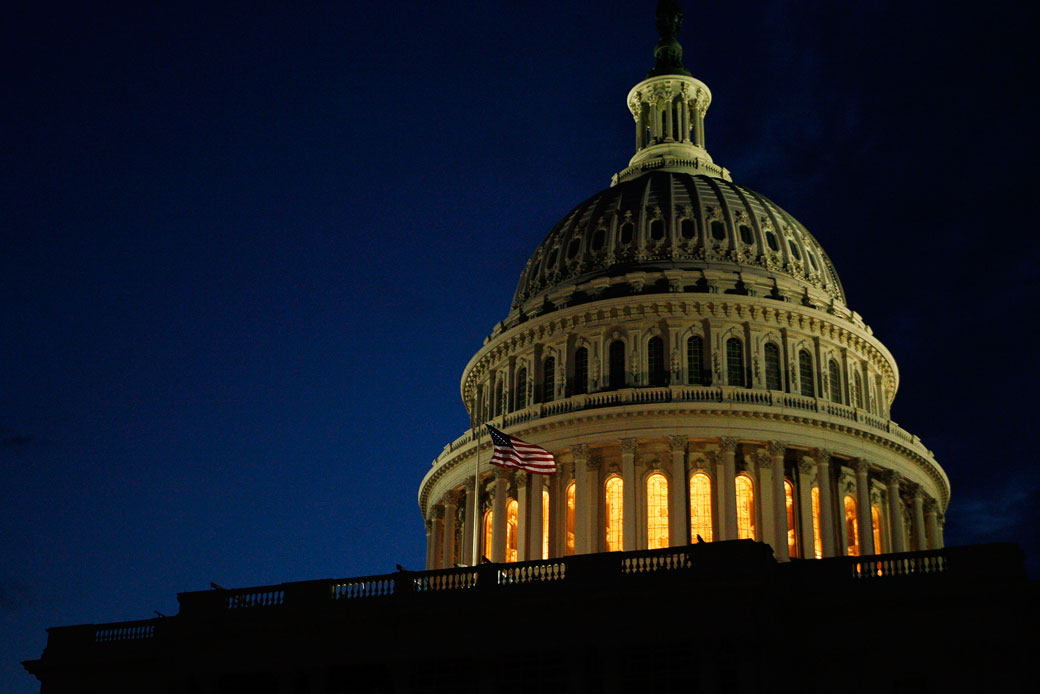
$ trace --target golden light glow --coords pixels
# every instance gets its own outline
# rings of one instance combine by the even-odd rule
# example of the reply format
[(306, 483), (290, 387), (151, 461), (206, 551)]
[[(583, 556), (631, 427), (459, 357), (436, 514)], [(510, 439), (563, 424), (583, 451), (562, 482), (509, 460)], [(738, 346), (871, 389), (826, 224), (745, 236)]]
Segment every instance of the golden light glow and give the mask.
[(613, 476), (606, 481), (605, 488), (606, 531), (605, 531), (607, 551), (621, 551), (623, 547), (623, 483), (621, 477)]
[(575, 490), (576, 486), (574, 480), (566, 487), (566, 555), (573, 555), (575, 547)]
[(543, 488), (542, 493), (542, 559), (548, 559), (549, 553), (549, 526), (550, 512), (549, 493), (547, 489)]
[(490, 509), (485, 511), (483, 525), (483, 535), (484, 539), (482, 553), (484, 556), (490, 559), (492, 554), (493, 522), (493, 513)]
[(517, 561), (518, 555), (517, 547), (518, 529), (518, 502), (512, 499), (507, 502), (506, 511), (506, 543), (505, 562), (513, 562)]
[(712, 529), (712, 514), (711, 481), (708, 475), (702, 472), (696, 472), (690, 479), (690, 507), (691, 541), (695, 541), (699, 535), (705, 542), (711, 542), (713, 538)]
[(786, 508), (787, 530), (787, 538), (789, 557), (798, 557), (798, 550), (795, 517), (794, 489), (791, 481), (785, 479), (784, 484)]
[(752, 479), (744, 474), (737, 476), (735, 480), (736, 494), (736, 502), (738, 533), (738, 539), (756, 539), (756, 532), (754, 516), (754, 495)]
[(669, 547), (668, 481), (666, 477), (659, 472), (651, 475), (647, 478), (647, 529), (648, 549), (654, 549)]
[(822, 558), (822, 544), (820, 528), (820, 510), (819, 491), (818, 487), (813, 487), (811, 492), (814, 548), (815, 559)]
[(881, 512), (880, 507), (874, 504), (871, 508), (872, 529), (874, 548), (874, 553), (879, 554), (883, 553), (882, 541)]
[(846, 532), (847, 536), (847, 552), (848, 556), (860, 556), (860, 546), (858, 534), (858, 519), (855, 499), (851, 495), (846, 495), (844, 499)]

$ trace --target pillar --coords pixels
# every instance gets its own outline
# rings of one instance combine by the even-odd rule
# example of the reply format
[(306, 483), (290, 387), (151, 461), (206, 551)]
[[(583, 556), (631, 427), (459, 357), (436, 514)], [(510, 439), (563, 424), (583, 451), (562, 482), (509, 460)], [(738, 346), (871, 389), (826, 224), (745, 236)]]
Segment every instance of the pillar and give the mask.
[(923, 492), (921, 486), (916, 483), (911, 483), (910, 488), (912, 496), (912, 522), (914, 549), (918, 551), (922, 551), (928, 549), (923, 506)]
[(674, 104), (671, 99), (666, 99), (664, 111), (664, 123), (665, 141), (674, 141), (674, 133), (673, 120)]
[(427, 564), (429, 569), (434, 569), (445, 568), (442, 561), (443, 551), (444, 524), (445, 509), (443, 505), (437, 505), (432, 508), (431, 537), (432, 548), (431, 553), (431, 563)]
[(631, 551), (637, 549), (636, 536), (636, 479), (634, 462), (637, 449), (636, 439), (631, 438), (620, 439), (621, 458), (622, 462), (623, 500), (622, 523), (623, 541), (622, 545), (624, 551)]
[[(589, 457), (588, 447), (584, 444), (579, 444), (573, 447), (575, 484), (574, 547), (575, 554), (582, 554), (591, 552), (593, 546), (590, 535), (590, 525), (591, 507), (595, 496), (588, 469)], [(565, 512), (562, 506), (560, 511)]]
[[(755, 510), (760, 520), (758, 533), (756, 539), (773, 547), (775, 557), (776, 548), (779, 543), (779, 535), (777, 530), (775, 508), (775, 499), (776, 489), (774, 483), (775, 473), (773, 467), (773, 460), (768, 451), (760, 448), (755, 454), (753, 460), (747, 460), (752, 457), (748, 455), (746, 461), (749, 467), (754, 463), (757, 470), (757, 481)], [(782, 467), (779, 475), (782, 480)]]
[(478, 565), (479, 561), (478, 547), (474, 540), (478, 536), (475, 528), (480, 527), (476, 514), (479, 507), (476, 502), (475, 483), (473, 479), (467, 479), (464, 484), (465, 503), (463, 524), (463, 550), (459, 555), (464, 558), (469, 554), (472, 566)]
[(830, 453), (822, 449), (813, 449), (813, 455), (817, 464), (817, 476), (819, 489), (820, 509), (820, 530), (823, 558), (835, 556), (836, 549), (833, 499), (830, 469)]
[(446, 568), (453, 568), (455, 561), (455, 546), (456, 520), (459, 497), (459, 493), (453, 490), (446, 493), (444, 497), (444, 513), (441, 567)]
[(804, 455), (798, 463), (799, 477), (798, 489), (799, 493), (799, 511), (801, 531), (800, 545), (802, 558), (815, 558), (815, 543), (811, 491), (816, 475), (816, 462), (810, 457)]
[(784, 485), (784, 458), (786, 447), (781, 441), (769, 441), (766, 452), (772, 461), (772, 477), (773, 503), (771, 512), (773, 519), (773, 530), (775, 541), (773, 546), (775, 558), (779, 561), (788, 561), (790, 557), (788, 539), (786, 496)]
[(528, 552), (526, 558), (530, 560), (539, 560), (543, 558), (543, 525), (545, 521), (543, 517), (543, 490), (544, 476), (539, 474), (532, 474), (529, 479), (528, 492), (529, 521), (527, 525), (528, 540), (527, 544)]
[(523, 471), (517, 471), (516, 479), (518, 510), (517, 527), (517, 561), (526, 561), (528, 557), (527, 549), (529, 529), (529, 508), (528, 482), (531, 474)]
[(505, 562), (505, 551), (507, 519), (506, 514), (506, 505), (508, 489), (508, 471), (497, 467), (494, 472), (494, 480), (492, 490), (493, 503), (492, 512), (492, 552), (491, 561), (498, 563)]
[(928, 549), (940, 549), (940, 542), (938, 536), (937, 509), (937, 504), (935, 500), (929, 497), (924, 500), (924, 519), (928, 545)]
[(882, 478), (886, 485), (889, 516), (889, 526), (891, 537), (891, 551), (895, 553), (905, 552), (905, 533), (903, 519), (902, 504), (900, 494), (900, 475), (893, 470), (886, 470)]
[(733, 540), (738, 538), (735, 487), (735, 452), (737, 444), (737, 439), (732, 437), (721, 437), (719, 447), (722, 466), (720, 484), (719, 503), (721, 526), (721, 540)]
[(944, 546), (944, 514), (940, 511), (936, 513), (936, 549), (942, 549)]
[(425, 527), (427, 548), (425, 562), (425, 568), (428, 570), (435, 568), (434, 563), (434, 542), (432, 533), (433, 529), (433, 524), (431, 519), (427, 519), (424, 523)]
[(689, 516), (687, 508), (688, 483), (686, 471), (686, 448), (688, 440), (686, 436), (675, 435), (668, 437), (671, 451), (671, 479), (669, 489), (669, 545), (675, 547), (690, 543)]
[(865, 459), (858, 458), (852, 461), (856, 476), (857, 509), (860, 551), (861, 555), (873, 555), (877, 551), (873, 544), (873, 537), (872, 518), (870, 500), (870, 491), (868, 475), (869, 466)]

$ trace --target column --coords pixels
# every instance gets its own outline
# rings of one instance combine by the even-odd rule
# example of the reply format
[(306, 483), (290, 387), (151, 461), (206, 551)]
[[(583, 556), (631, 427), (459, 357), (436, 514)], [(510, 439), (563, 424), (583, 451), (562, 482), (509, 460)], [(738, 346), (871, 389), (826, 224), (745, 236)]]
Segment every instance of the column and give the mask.
[(671, 99), (666, 99), (664, 111), (664, 121), (665, 141), (673, 141), (674, 137), (673, 118), (674, 104)]
[(463, 546), (460, 555), (464, 560), (468, 556), (472, 566), (478, 565), (479, 561), (478, 549), (473, 539), (478, 536), (475, 528), (479, 527), (479, 522), (475, 515), (478, 506), (476, 502), (475, 483), (473, 479), (467, 479), (464, 484), (465, 504), (463, 524)]
[(434, 542), (432, 533), (433, 525), (431, 518), (424, 521), (427, 547), (425, 562), (425, 568), (428, 570), (435, 568), (434, 563)]
[(940, 512), (937, 512), (936, 517), (936, 549), (942, 549), (944, 546), (944, 513)]
[(634, 461), (637, 448), (636, 438), (626, 438), (620, 440), (622, 477), (623, 485), (623, 509), (622, 513), (623, 551), (631, 551), (637, 549), (636, 536), (636, 486)]
[[(575, 486), (574, 539), (574, 548), (575, 554), (582, 554), (592, 552), (589, 548), (593, 546), (590, 536), (590, 525), (591, 507), (594, 497), (588, 466), (588, 449), (586, 444), (579, 444), (573, 447)], [(561, 504), (561, 512), (565, 512)]]
[(721, 540), (734, 540), (738, 538), (736, 507), (735, 482), (735, 452), (737, 444), (737, 439), (732, 437), (721, 437), (719, 446), (722, 468), (719, 483), (720, 536)]
[(938, 534), (937, 511), (937, 504), (935, 500), (929, 497), (924, 500), (924, 519), (928, 545), (928, 549), (940, 549), (940, 544)]
[(669, 488), (669, 545), (675, 547), (690, 543), (689, 514), (687, 507), (688, 483), (686, 471), (686, 448), (688, 440), (686, 436), (674, 435), (669, 437), (671, 452), (671, 480)]
[(444, 524), (442, 545), (443, 549), (441, 564), (442, 568), (453, 568), (455, 561), (455, 542), (456, 520), (459, 497), (459, 493), (453, 490), (446, 493), (444, 497)]
[(506, 505), (508, 489), (508, 471), (497, 467), (494, 472), (494, 481), (492, 489), (493, 506), (492, 527), (492, 552), (491, 561), (497, 563), (505, 562), (506, 522)]
[(886, 470), (882, 477), (887, 489), (889, 518), (889, 528), (891, 536), (891, 551), (895, 553), (905, 552), (905, 533), (903, 519), (902, 504), (900, 494), (900, 476), (895, 470)]
[(923, 492), (921, 486), (916, 483), (911, 483), (910, 488), (912, 496), (912, 522), (914, 549), (918, 551), (922, 551), (928, 548), (925, 530), (925, 524), (923, 506)]
[(530, 473), (522, 471), (516, 471), (516, 479), (518, 510), (517, 529), (517, 561), (524, 561), (528, 560), (527, 548), (529, 529), (529, 507), (528, 484)]
[(681, 102), (681, 110), (682, 118), (681, 120), (682, 126), (681, 138), (684, 143), (688, 143), (690, 140), (690, 105), (688, 100), (684, 98)]
[(444, 524), (445, 509), (443, 505), (438, 505), (433, 507), (432, 511), (431, 536), (432, 545), (431, 557), (432, 563), (428, 564), (428, 568), (433, 569), (445, 568), (442, 562), (443, 550)]
[(835, 556), (836, 551), (832, 483), (830, 472), (830, 453), (822, 449), (813, 449), (813, 455), (817, 464), (817, 476), (819, 489), (820, 509), (820, 521), (822, 553), (824, 558)]
[[(773, 460), (767, 450), (759, 449), (755, 454), (753, 460), (747, 460), (750, 456), (745, 457), (749, 467), (754, 463), (757, 469), (757, 485), (755, 490), (756, 498), (755, 510), (760, 521), (756, 539), (773, 547), (775, 556), (779, 538), (775, 521), (775, 493)], [(780, 474), (782, 479), (782, 467)], [(784, 543), (786, 545), (786, 537)]]
[(811, 457), (803, 456), (798, 463), (799, 477), (799, 504), (801, 535), (800, 545), (802, 558), (815, 558), (815, 539), (813, 519), (811, 490), (816, 477), (816, 463)]
[(640, 105), (640, 113), (634, 114), (635, 126), (635, 132), (636, 150), (638, 151), (644, 148), (643, 140), (645, 129), (643, 125), (642, 112), (642, 105)]
[(544, 476), (539, 474), (532, 474), (529, 479), (528, 490), (529, 520), (527, 527), (528, 541), (527, 545), (528, 549), (527, 560), (539, 560), (543, 558), (543, 524), (545, 520), (543, 516), (543, 488)]
[(873, 544), (873, 535), (870, 499), (870, 491), (868, 475), (869, 467), (865, 459), (860, 458), (853, 460), (853, 465), (856, 475), (857, 509), (860, 551), (861, 555), (873, 555), (877, 551)]
[(767, 452), (772, 461), (772, 473), (773, 505), (771, 510), (775, 542), (773, 546), (775, 558), (779, 561), (786, 561), (790, 559), (789, 553), (786, 496), (784, 482), (784, 465), (785, 445), (779, 441), (769, 441), (767, 448)]

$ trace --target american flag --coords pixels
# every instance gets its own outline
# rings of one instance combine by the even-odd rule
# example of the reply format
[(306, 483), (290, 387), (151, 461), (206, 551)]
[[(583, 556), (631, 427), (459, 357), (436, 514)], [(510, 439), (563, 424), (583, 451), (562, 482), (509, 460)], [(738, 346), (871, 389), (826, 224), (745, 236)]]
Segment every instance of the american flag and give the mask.
[(556, 464), (553, 454), (539, 446), (525, 442), (509, 435), (487, 424), (494, 447), (494, 453), (490, 463), (496, 465), (508, 468), (518, 468), (532, 473), (543, 474), (554, 474), (556, 470)]

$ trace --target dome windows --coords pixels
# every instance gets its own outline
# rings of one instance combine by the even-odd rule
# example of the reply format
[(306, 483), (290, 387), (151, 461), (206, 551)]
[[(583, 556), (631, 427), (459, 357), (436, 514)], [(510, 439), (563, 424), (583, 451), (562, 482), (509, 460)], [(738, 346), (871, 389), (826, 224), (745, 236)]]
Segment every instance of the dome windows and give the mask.
[(649, 227), (649, 237), (655, 241), (659, 241), (663, 239), (665, 235), (665, 228), (664, 221), (659, 218), (651, 221)]
[(661, 549), (669, 546), (669, 519), (668, 496), (668, 481), (664, 474), (656, 472), (647, 477), (646, 484), (647, 518), (647, 549)]
[(717, 240), (721, 241), (726, 239), (726, 231), (724, 223), (719, 220), (712, 221), (710, 226), (712, 237)]
[(582, 347), (576, 351), (575, 356), (574, 382), (573, 389), (575, 394), (584, 394), (588, 392), (588, 348)]
[(793, 239), (789, 239), (789, 246), (791, 253), (795, 260), (800, 261), (801, 259), (801, 255), (799, 250)]
[(696, 236), (696, 224), (692, 219), (686, 218), (680, 221), (680, 235), (685, 240), (693, 240)]
[(811, 251), (807, 251), (807, 255), (811, 266), (814, 271), (818, 271), (819, 269), (815, 255)]
[(623, 341), (619, 340), (615, 340), (609, 347), (609, 388), (614, 389), (618, 389), (624, 387), (625, 383), (625, 346)]
[(594, 232), (591, 242), (591, 250), (598, 251), (604, 247), (606, 238), (606, 230), (601, 227)]
[(543, 364), (543, 387), (542, 402), (552, 402), (554, 398), (555, 366), (555, 357), (547, 357)]
[(810, 353), (806, 350), (800, 350), (798, 359), (800, 394), (807, 397), (815, 397), (815, 387), (812, 360)]
[(634, 227), (631, 222), (626, 222), (621, 225), (619, 232), (619, 243), (622, 245), (627, 245), (631, 244), (633, 239)]
[(515, 409), (519, 410), (527, 408), (527, 368), (522, 368), (517, 372), (515, 403)]
[(752, 231), (750, 227), (744, 223), (739, 226), (739, 232), (741, 240), (744, 244), (749, 245), (754, 245), (754, 239)]
[(702, 337), (698, 336), (691, 336), (687, 341), (687, 367), (688, 375), (687, 382), (692, 385), (706, 385), (706, 380), (703, 366), (704, 362), (704, 342)]
[(567, 260), (572, 260), (578, 253), (580, 249), (581, 245), (581, 238), (575, 238), (570, 241), (568, 246), (567, 255)]
[(689, 496), (690, 500), (690, 523), (691, 539), (708, 542), (713, 540), (711, 479), (703, 472), (697, 472), (691, 476)]
[(840, 373), (838, 365), (834, 359), (829, 361), (828, 369), (829, 373), (829, 386), (831, 391), (830, 395), (833, 402), (842, 403), (841, 382)]
[(779, 252), (780, 250), (779, 242), (775, 233), (771, 231), (766, 231), (766, 238), (767, 244), (770, 249), (775, 252)]
[(662, 338), (655, 336), (649, 340), (647, 347), (648, 373), (648, 384), (651, 386), (662, 386), (666, 385), (666, 373), (664, 351), (664, 344)]
[(729, 338), (726, 343), (727, 384), (731, 386), (745, 387), (743, 345), (740, 339), (736, 338)]
[(778, 391), (782, 390), (782, 386), (779, 348), (774, 342), (768, 342), (764, 345), (766, 389)]
[(554, 248), (549, 254), (546, 266), (547, 270), (551, 269), (556, 265), (558, 256), (557, 253), (557, 249)]

